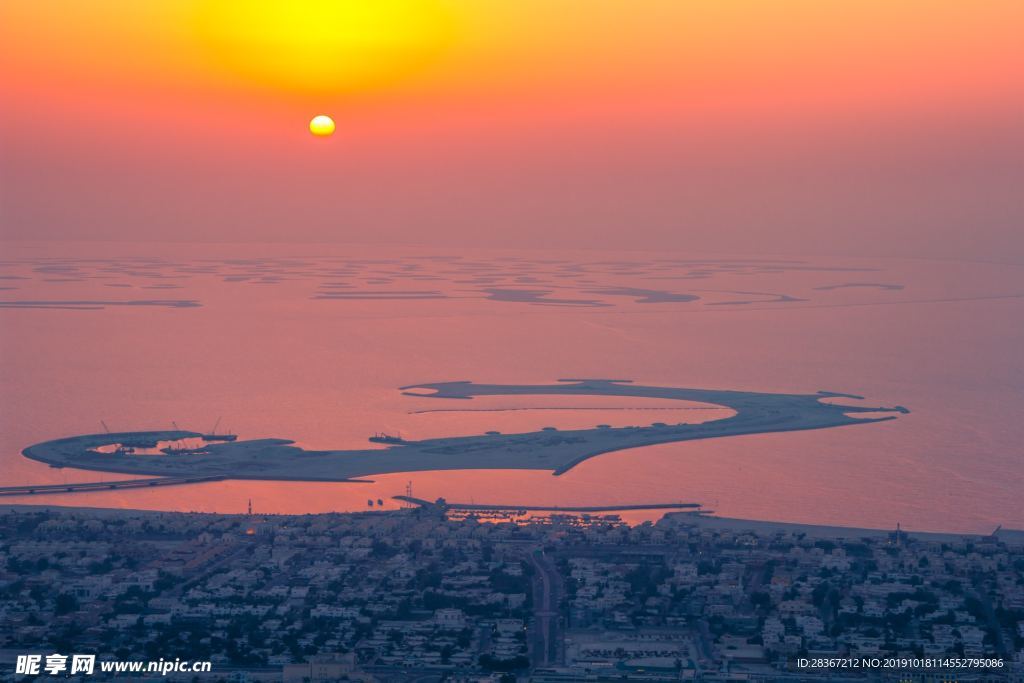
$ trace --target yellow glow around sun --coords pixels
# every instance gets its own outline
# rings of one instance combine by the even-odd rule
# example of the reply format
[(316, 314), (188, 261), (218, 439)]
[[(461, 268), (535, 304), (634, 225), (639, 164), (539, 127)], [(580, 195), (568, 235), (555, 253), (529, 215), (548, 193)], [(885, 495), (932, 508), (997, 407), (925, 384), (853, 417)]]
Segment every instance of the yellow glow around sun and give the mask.
[(198, 0), (195, 27), (198, 37), (216, 62), (245, 78), (264, 86), (316, 92), (355, 92), (384, 86), (417, 71), (432, 61), (452, 39), (452, 20), (439, 0), (248, 0)]
[(331, 136), (335, 131), (335, 123), (332, 118), (326, 115), (317, 115), (310, 121), (309, 126), (310, 131), (314, 136), (323, 137)]

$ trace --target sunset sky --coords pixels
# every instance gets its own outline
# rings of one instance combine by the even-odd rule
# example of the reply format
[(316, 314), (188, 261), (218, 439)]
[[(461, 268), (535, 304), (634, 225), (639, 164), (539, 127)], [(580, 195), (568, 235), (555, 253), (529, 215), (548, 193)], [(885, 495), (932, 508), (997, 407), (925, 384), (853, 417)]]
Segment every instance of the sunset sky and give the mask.
[[(6, 0), (0, 9), (0, 69), (3, 86), (0, 209), (6, 239), (185, 241), (399, 242), (473, 246), (663, 248), (714, 251), (911, 255), (1024, 261), (1024, 48), (1024, 4), (1018, 0), (775, 0), (296, 0), (288, 3), (166, 0)], [(308, 120), (329, 113), (339, 125), (335, 136), (321, 140), (308, 134)]]

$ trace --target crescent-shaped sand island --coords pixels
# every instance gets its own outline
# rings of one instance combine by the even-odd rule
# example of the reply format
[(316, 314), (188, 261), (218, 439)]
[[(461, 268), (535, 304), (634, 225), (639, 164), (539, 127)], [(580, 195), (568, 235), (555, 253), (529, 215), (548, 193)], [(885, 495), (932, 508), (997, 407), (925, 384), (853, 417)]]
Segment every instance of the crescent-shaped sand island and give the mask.
[(530, 433), (462, 436), (409, 441), (393, 437), (376, 437), (372, 440), (388, 445), (385, 449), (308, 451), (285, 439), (229, 441), (214, 437), (197, 449), (167, 447), (156, 455), (139, 455), (135, 449), (156, 449), (162, 444), (203, 437), (201, 433), (182, 430), (90, 434), (48, 441), (23, 449), (23, 456), (59, 467), (167, 477), (320, 481), (348, 481), (379, 474), (437, 470), (485, 469), (523, 469), (550, 470), (558, 476), (588, 458), (619, 450), (665, 443), (759, 433), (817, 429), (892, 420), (894, 415), (852, 417), (859, 413), (909, 413), (902, 405), (890, 408), (841, 405), (821, 401), (826, 398), (862, 399), (854, 395), (820, 391), (815, 394), (784, 394), (704, 389), (639, 386), (627, 380), (595, 379), (566, 379), (550, 385), (496, 385), (457, 381), (401, 387), (405, 394), (443, 399), (468, 400), (480, 395), (589, 395), (670, 399), (726, 406), (736, 412), (728, 418), (697, 424), (655, 424), (650, 426), (557, 430), (550, 428)]

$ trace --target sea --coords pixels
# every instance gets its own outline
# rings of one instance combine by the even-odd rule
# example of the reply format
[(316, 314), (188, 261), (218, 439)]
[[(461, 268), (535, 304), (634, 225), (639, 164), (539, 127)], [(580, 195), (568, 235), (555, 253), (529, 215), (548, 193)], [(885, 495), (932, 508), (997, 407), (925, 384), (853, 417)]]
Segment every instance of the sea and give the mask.
[[(308, 449), (363, 448), (379, 432), (411, 439), (470, 434), (727, 419), (732, 411), (718, 406), (621, 397), (497, 396), (460, 401), (406, 395), (400, 386), (465, 380), (498, 384), (549, 384), (565, 378), (623, 378), (645, 385), (788, 393), (837, 392), (862, 396), (865, 406), (905, 406), (910, 412), (890, 421), (805, 431), (727, 437), (630, 449), (593, 457), (561, 475), (531, 470), (436, 471), (376, 476), (363, 483), (235, 480), (162, 488), (0, 498), (0, 503), (236, 513), (287, 514), (396, 509), (400, 493), (452, 502), (512, 505), (587, 506), (693, 502), (720, 516), (813, 524), (975, 533), (1024, 525), (1024, 266), (1006, 263), (899, 258), (604, 251), (499, 250), (376, 245), (7, 242), (0, 248), (0, 486), (130, 479), (124, 474), (51, 468), (20, 455), (32, 443), (76, 434), (178, 428), (256, 438), (287, 438)], [(659, 511), (623, 513), (631, 523), (657, 519)]]

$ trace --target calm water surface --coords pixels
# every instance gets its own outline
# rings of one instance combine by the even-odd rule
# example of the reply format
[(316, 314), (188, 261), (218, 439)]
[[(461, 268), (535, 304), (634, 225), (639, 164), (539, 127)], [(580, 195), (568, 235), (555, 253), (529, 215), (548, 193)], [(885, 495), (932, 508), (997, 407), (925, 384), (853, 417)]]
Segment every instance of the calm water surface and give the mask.
[(382, 476), (370, 484), (229, 482), (163, 489), (4, 499), (8, 502), (238, 512), (252, 499), (257, 511), (290, 513), (366, 509), (368, 501), (403, 493), (410, 481), (416, 496), (463, 502), (581, 505), (695, 501), (728, 516), (815, 523), (981, 532), (999, 525), (1024, 528), (1024, 426), (1024, 268), (1006, 265), (931, 261), (647, 253), (462, 251), (407, 248), (246, 245), (72, 245), (6, 244), (0, 269), (0, 371), (3, 383), (0, 465), (4, 484), (57, 483), (125, 478), (117, 474), (56, 470), (20, 457), (20, 448), (38, 441), (79, 433), (148, 428), (209, 429), (218, 418), (241, 438), (289, 437), (308, 448), (358, 448), (379, 431), (415, 438), (462, 434), (722, 419), (731, 411), (701, 404), (594, 397), (497, 397), (457, 402), (402, 395), (397, 387), (425, 382), (469, 379), (488, 383), (545, 383), (568, 377), (628, 378), (644, 384), (803, 393), (826, 390), (864, 395), (871, 405), (905, 405), (913, 412), (890, 422), (813, 431), (724, 438), (628, 450), (591, 459), (561, 476), (527, 471), (440, 472)]

